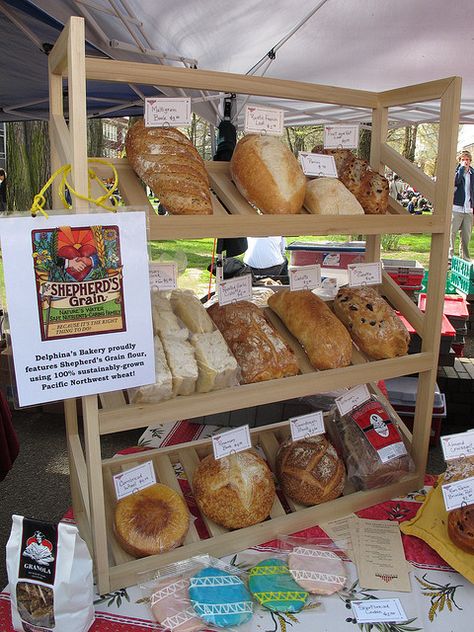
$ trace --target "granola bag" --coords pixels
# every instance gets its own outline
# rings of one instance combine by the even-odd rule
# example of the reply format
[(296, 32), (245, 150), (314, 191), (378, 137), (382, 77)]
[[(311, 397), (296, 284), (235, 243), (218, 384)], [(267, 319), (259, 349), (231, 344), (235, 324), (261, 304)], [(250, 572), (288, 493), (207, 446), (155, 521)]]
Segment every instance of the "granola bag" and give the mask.
[(79, 535), (77, 527), (67, 523), (54, 524), (41, 522), (13, 514), (11, 534), (6, 547), (7, 565), (11, 603), (12, 619), (14, 630), (22, 632), (64, 631), (71, 632), (87, 632), (94, 621), (92, 560), (86, 545)]

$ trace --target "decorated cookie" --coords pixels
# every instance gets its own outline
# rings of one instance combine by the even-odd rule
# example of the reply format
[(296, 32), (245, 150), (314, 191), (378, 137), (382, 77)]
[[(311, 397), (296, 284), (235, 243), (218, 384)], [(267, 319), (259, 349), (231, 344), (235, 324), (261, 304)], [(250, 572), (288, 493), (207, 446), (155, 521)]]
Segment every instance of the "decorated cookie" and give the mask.
[(298, 585), (311, 593), (323, 595), (329, 595), (342, 589), (345, 584), (347, 578), (342, 560), (334, 553), (330, 550), (313, 545), (296, 546), (288, 557), (288, 564), (291, 575)]
[(207, 623), (223, 628), (240, 625), (250, 620), (253, 613), (253, 605), (251, 597), (242, 580), (238, 577), (216, 568), (204, 568), (190, 579), (189, 596), (196, 614)]
[(285, 563), (278, 559), (271, 558), (263, 561), (258, 564), (251, 569), (249, 575), (249, 587), (252, 594), (259, 603), (270, 610), (278, 612), (297, 612), (302, 609), (308, 597), (308, 592), (304, 591), (294, 580), (291, 575), (288, 567)]
[(195, 632), (202, 629), (202, 622), (196, 615), (188, 596), (189, 582), (189, 578), (181, 578), (167, 579), (165, 578), (158, 582), (151, 596), (150, 603), (152, 612), (156, 620), (165, 628), (175, 632)]

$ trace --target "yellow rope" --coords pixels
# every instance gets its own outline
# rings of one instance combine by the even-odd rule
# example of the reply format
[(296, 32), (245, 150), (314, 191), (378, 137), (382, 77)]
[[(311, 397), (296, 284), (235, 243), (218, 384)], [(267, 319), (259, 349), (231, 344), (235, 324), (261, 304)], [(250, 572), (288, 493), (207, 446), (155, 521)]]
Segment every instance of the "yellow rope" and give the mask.
[[(47, 219), (48, 215), (44, 208), (46, 201), (44, 194), (58, 176), (61, 176), (58, 187), (58, 194), (63, 204), (64, 208), (70, 208), (65, 196), (65, 189), (67, 188), (72, 196), (73, 195), (80, 199), (88, 201), (109, 211), (116, 212), (118, 204), (117, 200), (113, 195), (118, 187), (118, 174), (114, 165), (106, 160), (98, 158), (90, 158), (87, 163), (94, 163), (103, 164), (111, 168), (114, 175), (114, 183), (110, 189), (107, 188), (100, 177), (95, 173), (93, 169), (88, 168), (88, 177), (89, 181), (88, 190), (89, 195), (86, 196), (78, 193), (72, 186), (67, 179), (71, 171), (71, 164), (64, 165), (55, 171), (42, 188), (40, 192), (34, 197), (33, 203), (30, 209), (31, 214), (34, 218), (40, 211)], [(92, 198), (90, 194), (92, 180), (96, 180), (105, 193), (97, 198)], [(110, 205), (104, 203), (109, 199)]]

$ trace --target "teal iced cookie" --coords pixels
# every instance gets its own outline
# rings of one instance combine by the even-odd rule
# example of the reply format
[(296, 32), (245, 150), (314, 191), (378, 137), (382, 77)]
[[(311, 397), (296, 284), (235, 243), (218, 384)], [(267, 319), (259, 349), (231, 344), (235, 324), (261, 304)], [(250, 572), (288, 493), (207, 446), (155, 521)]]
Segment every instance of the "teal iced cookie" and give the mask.
[(302, 590), (300, 586), (294, 581), (286, 564), (278, 559), (271, 558), (263, 561), (258, 564), (251, 569), (249, 575), (249, 587), (252, 594), (259, 603), (270, 610), (278, 612), (297, 612), (302, 609), (308, 597), (308, 592)]
[(197, 615), (206, 622), (222, 628), (240, 625), (250, 620), (253, 614), (253, 603), (250, 595), (245, 585), (239, 577), (215, 568), (204, 568), (190, 579), (189, 596), (193, 607)]

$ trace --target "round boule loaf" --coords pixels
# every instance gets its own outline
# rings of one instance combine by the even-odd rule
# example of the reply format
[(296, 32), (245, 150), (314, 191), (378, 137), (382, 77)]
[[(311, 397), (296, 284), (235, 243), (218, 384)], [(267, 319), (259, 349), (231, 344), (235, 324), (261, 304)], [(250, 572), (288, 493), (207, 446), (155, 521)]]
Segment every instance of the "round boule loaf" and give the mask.
[(265, 460), (252, 451), (244, 451), (216, 460), (211, 454), (204, 458), (199, 464), (195, 471), (192, 483), (195, 498), (199, 507), (203, 514), (218, 524), (230, 529), (247, 527), (262, 521), (269, 515), (275, 498), (275, 487), (272, 474)]
[(324, 435), (317, 435), (296, 441), (288, 440), (281, 445), (276, 456), (277, 477), (285, 494), (294, 501), (304, 505), (314, 505), (334, 499), (341, 495), (345, 481), (345, 467), (333, 446)]

